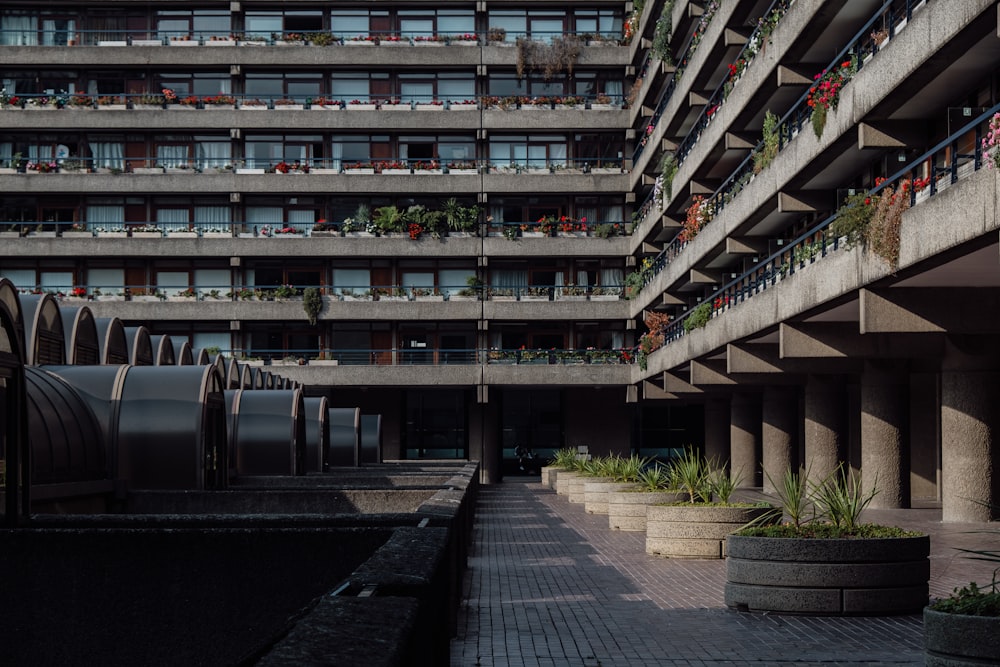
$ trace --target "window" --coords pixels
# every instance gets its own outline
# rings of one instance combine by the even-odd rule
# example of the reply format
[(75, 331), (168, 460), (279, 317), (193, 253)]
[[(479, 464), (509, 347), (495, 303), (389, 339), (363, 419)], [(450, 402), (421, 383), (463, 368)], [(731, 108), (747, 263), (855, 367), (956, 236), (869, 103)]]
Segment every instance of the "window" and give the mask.
[(14, 10), (0, 16), (0, 45), (12, 45), (17, 46), (30, 45), (63, 46), (74, 43), (76, 38), (76, 19), (48, 12), (21, 12)]
[(296, 162), (312, 165), (315, 161), (322, 161), (324, 155), (322, 139), (319, 135), (258, 135), (247, 137), (245, 146), (246, 166), (252, 168), (272, 168), (278, 163), (283, 161), (290, 164)]
[(171, 88), (180, 98), (190, 95), (203, 96), (223, 94), (232, 94), (231, 77), (228, 73), (216, 72), (197, 72), (193, 73), (159, 74), (159, 84), (154, 86), (154, 90), (158, 88)]
[(492, 166), (505, 166), (516, 165), (531, 168), (545, 168), (552, 165), (565, 165), (567, 160), (567, 148), (566, 139), (558, 136), (531, 135), (523, 136), (502, 137), (491, 139), (489, 148), (490, 152), (490, 161)]
[(252, 35), (267, 35), (278, 39), (291, 33), (298, 33), (321, 32), (323, 28), (323, 17), (321, 12), (304, 10), (296, 11), (270, 11), (248, 10), (246, 14), (244, 24), (246, 33)]
[(266, 100), (271, 99), (292, 99), (301, 104), (312, 98), (319, 97), (322, 92), (322, 75), (318, 73), (247, 73), (245, 81), (245, 98), (258, 98)]
[(198, 10), (161, 10), (156, 13), (156, 24), (157, 34), (159, 38), (174, 37), (193, 37), (197, 39), (228, 35), (232, 32), (231, 12), (222, 10), (218, 10), (196, 9)]

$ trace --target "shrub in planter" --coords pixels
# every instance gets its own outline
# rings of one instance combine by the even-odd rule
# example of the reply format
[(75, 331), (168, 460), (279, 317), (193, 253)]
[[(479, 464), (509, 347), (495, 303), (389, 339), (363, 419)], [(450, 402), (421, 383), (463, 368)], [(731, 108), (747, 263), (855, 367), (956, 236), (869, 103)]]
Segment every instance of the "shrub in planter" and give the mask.
[(590, 514), (608, 514), (608, 501), (609, 493), (613, 491), (622, 491), (634, 486), (643, 467), (648, 464), (649, 460), (633, 454), (627, 458), (616, 455), (612, 455), (599, 461), (600, 477), (584, 482), (584, 497), (585, 511)]
[(727, 539), (727, 582), (725, 588), (725, 604), (738, 610), (823, 615), (879, 615), (916, 613), (927, 603), (929, 564), (929, 536), (892, 527), (861, 523), (860, 516), (877, 492), (877, 481), (868, 492), (862, 489), (860, 478), (840, 468), (818, 483), (803, 481), (804, 473), (786, 472), (781, 484), (774, 484), (782, 504), (780, 510), (789, 520), (779, 525), (747, 527)]

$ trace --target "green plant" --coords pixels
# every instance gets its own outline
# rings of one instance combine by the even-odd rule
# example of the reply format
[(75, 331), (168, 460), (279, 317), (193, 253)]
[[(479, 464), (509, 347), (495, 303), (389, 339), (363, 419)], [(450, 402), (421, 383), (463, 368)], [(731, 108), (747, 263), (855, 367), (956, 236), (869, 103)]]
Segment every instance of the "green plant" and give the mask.
[[(807, 479), (808, 475), (803, 469), (797, 473), (787, 468), (777, 484), (765, 470), (765, 474), (779, 499), (779, 507), (774, 511), (778, 516), (774, 517), (779, 521), (785, 516), (795, 528), (799, 528), (802, 524), (809, 521), (805, 516), (810, 506)], [(815, 519), (816, 513), (814, 508), (811, 518)]]
[(793, 262), (797, 264), (804, 264), (810, 262), (816, 257), (821, 254), (823, 247), (822, 241), (804, 242), (795, 247), (793, 251)]
[(323, 307), (323, 301), (318, 287), (306, 287), (303, 292), (303, 307), (310, 325), (315, 326), (317, 323), (319, 315)]
[(502, 228), (502, 234), (504, 238), (508, 240), (513, 241), (517, 239), (519, 234), (519, 225), (504, 225)]
[(668, 202), (672, 199), (672, 183), (679, 168), (678, 162), (675, 154), (671, 152), (664, 152), (659, 165), (659, 170), (662, 176), (662, 195), (663, 201)]
[(688, 494), (690, 503), (703, 502), (711, 502), (712, 489), (709, 466), (708, 462), (692, 447), (685, 448), (683, 455), (672, 462), (671, 466), (673, 478), (679, 488)]
[(574, 467), (577, 456), (577, 450), (574, 448), (563, 448), (555, 451), (549, 465), (567, 470), (571, 469)]
[(657, 20), (654, 30), (651, 51), (655, 55), (667, 65), (672, 65), (672, 58), (669, 48), (672, 35), (672, 13), (675, 2), (672, 0), (665, 0), (660, 16)]
[(294, 286), (283, 284), (273, 290), (273, 296), (276, 298), (290, 298), (294, 296), (297, 296), (298, 292)]
[(872, 219), (875, 209), (872, 199), (867, 190), (861, 190), (845, 197), (844, 204), (836, 211), (836, 216), (830, 227), (831, 232), (834, 237), (846, 237), (848, 250), (864, 241), (867, 233), (868, 226)]
[(669, 469), (661, 465), (657, 464), (642, 469), (637, 475), (636, 481), (640, 490), (652, 492), (675, 488), (674, 480)]
[(581, 50), (581, 41), (575, 36), (554, 36), (549, 44), (533, 40), (526, 37), (518, 37), (516, 43), (517, 51), (516, 70), (518, 79), (522, 79), (526, 71), (533, 72), (540, 69), (546, 81), (550, 80), (557, 74), (566, 73), (568, 78), (572, 79), (573, 71)]
[(686, 333), (688, 333), (695, 329), (705, 327), (710, 319), (712, 312), (712, 303), (705, 301), (689, 312), (688, 316), (684, 319), (683, 326)]
[(827, 478), (812, 486), (812, 498), (820, 510), (823, 517), (848, 534), (856, 529), (860, 521), (860, 515), (878, 493), (877, 484), (877, 476), (872, 482), (871, 488), (865, 492), (860, 475), (850, 472), (841, 464)]
[(405, 225), (403, 215), (395, 205), (387, 205), (375, 209), (372, 221), (380, 231), (384, 233), (404, 231)]
[(617, 235), (618, 231), (618, 227), (612, 223), (598, 223), (593, 229), (593, 235), (598, 238), (607, 239)]
[(356, 208), (353, 218), (354, 222), (363, 227), (371, 221), (371, 209), (367, 204), (361, 203)]
[(632, 453), (629, 457), (616, 457), (615, 464), (611, 471), (611, 477), (617, 482), (625, 483), (638, 481), (639, 477), (649, 464), (651, 459), (642, 457)]
[(725, 504), (729, 504), (733, 493), (741, 481), (742, 475), (740, 471), (735, 471), (732, 474), (723, 467), (718, 467), (708, 472), (707, 477), (707, 484), (711, 491), (711, 495), (721, 503)]
[(837, 107), (841, 90), (857, 71), (857, 63), (856, 56), (852, 56), (847, 60), (829, 70), (824, 70), (813, 78), (817, 81), (810, 89), (806, 104), (813, 109), (811, 121), (814, 132), (818, 139), (822, 136), (828, 112)]
[(977, 616), (1000, 616), (1000, 589), (998, 589), (997, 573), (994, 571), (994, 577), (989, 587), (981, 588), (974, 582), (960, 588), (955, 588), (951, 596), (937, 600), (930, 605), (931, 609), (941, 612)]
[(778, 132), (779, 124), (779, 118), (769, 110), (767, 109), (763, 123), (763, 134), (762, 145), (759, 151), (754, 151), (753, 156), (754, 165), (753, 169), (754, 173), (759, 173), (768, 166), (770, 165), (777, 155), (779, 148), (779, 136)]
[(214, 357), (221, 353), (221, 348), (218, 346), (209, 346), (204, 348), (204, 352), (211, 357)]

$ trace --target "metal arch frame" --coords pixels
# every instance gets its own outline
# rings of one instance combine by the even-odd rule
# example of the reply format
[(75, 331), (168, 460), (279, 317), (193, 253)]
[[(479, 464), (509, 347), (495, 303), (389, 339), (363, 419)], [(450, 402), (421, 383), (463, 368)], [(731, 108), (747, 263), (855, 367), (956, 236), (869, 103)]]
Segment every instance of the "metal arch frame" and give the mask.
[(80, 357), (81, 341), (86, 340), (88, 333), (92, 338), (94, 349), (94, 364), (100, 364), (101, 358), (100, 341), (95, 319), (93, 313), (89, 307), (85, 306), (60, 306), (64, 333), (65, 351), (65, 363), (71, 365), (81, 365)]
[[(149, 334), (148, 329), (144, 326), (141, 325), (133, 327), (124, 327), (125, 336), (128, 344), (129, 364), (133, 366), (151, 366), (155, 365), (155, 359), (153, 355), (152, 343)], [(140, 360), (140, 354), (145, 351), (139, 347), (144, 347), (148, 352), (148, 357), (144, 357)], [(139, 363), (141, 361), (147, 363)]]
[[(61, 365), (66, 363), (64, 328), (58, 301), (51, 294), (31, 294), (22, 299), (22, 309), (31, 316), (25, 319), (30, 321), (30, 329), (26, 331), (25, 347), (26, 351), (25, 364), (30, 365), (53, 364)], [(57, 351), (58, 359), (42, 359), (40, 346), (41, 340), (51, 338), (51, 348)], [(51, 326), (39, 326), (51, 314)]]
[[(8, 528), (30, 521), (31, 492), (30, 485), (30, 450), (28, 440), (26, 400), (26, 384), (24, 366), (24, 343), (23, 334), (19, 337), (17, 316), (11, 312), (7, 301), (0, 299), (0, 327), (10, 345), (10, 350), (0, 350), (0, 378), (5, 379), (6, 390), (0, 393), (3, 399), (0, 403), (0, 436), (5, 465), (3, 471), (4, 493), (4, 504), (3, 521)], [(3, 283), (8, 281), (0, 280), (0, 292), (5, 289)]]
[(328, 399), (324, 396), (318, 397), (307, 397), (303, 398), (305, 415), (306, 437), (305, 472), (322, 472), (328, 469), (330, 434)]
[(265, 392), (252, 390), (241, 390), (235, 435), (235, 445), (232, 452), (235, 457), (237, 475), (303, 475), (306, 446), (306, 433), (303, 391), (297, 390), (274, 390)]
[(156, 335), (150, 335), (150, 340), (153, 357), (154, 365), (159, 366), (173, 366), (177, 365), (172, 341), (169, 335), (165, 334), (158, 334)]
[[(355, 467), (360, 466), (360, 408), (329, 408), (330, 441), (328, 455), (328, 465), (336, 467), (346, 466)], [(339, 454), (349, 452), (349, 456), (339, 456)]]
[(193, 350), (190, 343), (187, 339), (181, 339), (171, 338), (173, 353), (176, 365), (208, 365), (206, 364), (195, 364)]
[[(95, 324), (97, 328), (100, 348), (100, 365), (120, 365), (129, 363), (129, 356), (128, 341), (122, 321), (116, 317), (108, 318), (95, 318)], [(122, 358), (116, 357), (120, 352)]]
[(0, 303), (8, 309), (8, 316), (11, 320), (19, 357), (22, 363), (26, 358), (24, 316), (23, 309), (16, 286), (8, 278), (0, 278)]

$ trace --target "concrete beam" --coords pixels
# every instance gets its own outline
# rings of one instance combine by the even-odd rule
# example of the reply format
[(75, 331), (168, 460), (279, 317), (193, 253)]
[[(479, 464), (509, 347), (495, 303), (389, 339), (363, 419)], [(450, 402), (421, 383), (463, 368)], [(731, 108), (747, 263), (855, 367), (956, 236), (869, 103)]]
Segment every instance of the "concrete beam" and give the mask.
[(641, 250), (642, 254), (653, 255), (658, 255), (662, 250), (662, 246), (659, 246), (653, 243), (643, 242)]
[(902, 334), (887, 336), (871, 334), (861, 335), (856, 324), (852, 322), (830, 322), (826, 323), (780, 323), (779, 328), (779, 351), (781, 359), (802, 358), (933, 358), (943, 354), (943, 336), (910, 335)]
[(661, 74), (666, 75), (674, 73), (676, 70), (676, 64), (668, 63), (661, 61), (660, 66)]
[(871, 123), (862, 122), (858, 124), (858, 149), (875, 148), (881, 149), (892, 148), (903, 149), (909, 147), (922, 146), (925, 142), (925, 131), (924, 124), (913, 121), (880, 121)]
[(1000, 334), (1000, 320), (995, 316), (1000, 305), (1000, 288), (988, 287), (916, 287), (888, 289), (860, 289), (860, 333), (938, 333), (961, 334)]
[(664, 229), (673, 229), (680, 228), (683, 224), (685, 220), (681, 218), (672, 215), (664, 214), (660, 220)]
[(656, 383), (646, 380), (641, 382), (642, 398), (645, 400), (663, 400), (672, 398), (673, 395), (665, 391), (661, 383)]
[(687, 379), (671, 371), (664, 372), (664, 391), (675, 395), (694, 394), (704, 394), (704, 390), (691, 384)]
[[(738, 387), (744, 391), (752, 385), (762, 385), (766, 386), (798, 384), (804, 382), (804, 378), (793, 374), (758, 374), (750, 373), (737, 375), (732, 375), (727, 372), (727, 361), (713, 359), (701, 361), (690, 361), (691, 384), (708, 388), (709, 387), (733, 389)], [(758, 386), (752, 389), (757, 390)]]
[(747, 133), (742, 133), (726, 132), (724, 136), (724, 145), (727, 150), (751, 150), (756, 146), (757, 140), (756, 138)]
[(679, 145), (679, 143), (674, 139), (665, 137), (661, 139), (661, 150), (668, 151), (676, 151)]
[(727, 344), (727, 372), (732, 375), (753, 374), (798, 374), (802, 375), (813, 374), (834, 374), (855, 373), (863, 371), (863, 361), (852, 359), (840, 359), (818, 358), (807, 359), (799, 358), (781, 359), (780, 354), (779, 343), (757, 343), (753, 344)]
[(739, 31), (737, 29), (725, 27), (723, 38), (724, 40), (724, 46), (742, 46), (746, 44), (748, 40), (748, 35), (744, 34), (747, 30)]
[(736, 255), (751, 255), (768, 254), (769, 248), (769, 242), (767, 238), (757, 237), (726, 237), (726, 253)]
[(711, 93), (691, 91), (688, 96), (688, 105), (694, 107), (707, 105)]
[(689, 272), (689, 282), (695, 284), (717, 284), (721, 285), (723, 282), (723, 275), (717, 272), (699, 269), (691, 269)]
[(661, 305), (668, 306), (681, 306), (686, 305), (687, 301), (671, 294), (666, 292), (661, 295)]
[(810, 213), (818, 211), (829, 210), (830, 206), (829, 196), (827, 192), (813, 191), (782, 191), (778, 193), (778, 212), (805, 213)]
[(714, 193), (721, 183), (717, 180), (704, 180), (696, 181), (692, 179), (689, 183), (689, 195), (704, 195)]
[(814, 70), (807, 70), (802, 67), (794, 68), (782, 65), (777, 66), (777, 84), (779, 87), (788, 86), (807, 86), (813, 84), (813, 74)]

